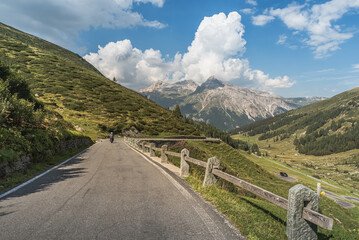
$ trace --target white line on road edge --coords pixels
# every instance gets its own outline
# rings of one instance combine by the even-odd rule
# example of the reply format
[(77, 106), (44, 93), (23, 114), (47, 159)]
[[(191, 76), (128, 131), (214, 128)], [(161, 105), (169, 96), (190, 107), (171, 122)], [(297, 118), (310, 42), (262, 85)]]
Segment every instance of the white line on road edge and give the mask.
[(13, 188), (6, 192), (0, 195), (0, 199), (10, 194), (27, 185), (31, 183), (41, 177), (55, 169), (63, 165), (73, 159), (77, 157), (87, 150), (89, 148), (86, 148), (86, 149), (64, 161), (53, 167), (40, 174), (25, 182), (21, 184), (14, 188)]
[(168, 179), (181, 193), (186, 199), (195, 203), (192, 206), (200, 217), (215, 240), (216, 239), (225, 239), (225, 237), (223, 234), (211, 218), (206, 212), (193, 197), (190, 193), (171, 176), (159, 166), (150, 160), (140, 152), (135, 149), (131, 146), (126, 143), (125, 144), (131, 148), (141, 156), (147, 161), (158, 169), (161, 173), (165, 175)]

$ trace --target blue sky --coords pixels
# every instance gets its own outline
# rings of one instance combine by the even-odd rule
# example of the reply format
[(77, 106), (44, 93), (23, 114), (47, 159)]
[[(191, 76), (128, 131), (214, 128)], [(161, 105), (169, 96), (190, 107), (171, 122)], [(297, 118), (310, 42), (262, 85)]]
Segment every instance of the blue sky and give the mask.
[(359, 0), (330, 0), (318, 1), (302, 0), (296, 1), (256, 0), (198, 0), (194, 1), (184, 0), (81, 0), (77, 1), (65, 0), (60, 2), (55, 0), (0, 0), (0, 21), (7, 24), (65, 47), (82, 55), (109, 78), (115, 77), (120, 84), (135, 89), (145, 88), (157, 80), (172, 82), (183, 79), (193, 79), (200, 84), (213, 74), (221, 80), (229, 82), (235, 85), (273, 92), (286, 97), (309, 96), (323, 96), (328, 97), (359, 86)]

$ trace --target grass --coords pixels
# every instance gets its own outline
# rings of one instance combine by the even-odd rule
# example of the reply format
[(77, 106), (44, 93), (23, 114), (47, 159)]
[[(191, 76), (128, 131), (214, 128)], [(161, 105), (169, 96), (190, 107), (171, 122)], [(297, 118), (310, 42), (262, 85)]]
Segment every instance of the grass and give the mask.
[(24, 33), (0, 23), (0, 54), (6, 57), (19, 74), (28, 80), (32, 93), (50, 109), (57, 112), (63, 116), (65, 120), (83, 129), (85, 134), (93, 139), (105, 132), (115, 131), (119, 133), (134, 127), (143, 134), (149, 136), (200, 135), (199, 131), (179, 118), (173, 115), (171, 111), (160, 106), (141, 95), (114, 82), (104, 77), (91, 65), (78, 55), (46, 41)]
[(12, 188), (19, 184), (28, 180), (55, 165), (75, 155), (80, 152), (89, 147), (90, 146), (84, 146), (80, 148), (75, 148), (68, 150), (64, 152), (61, 152), (53, 156), (54, 157), (47, 160), (49, 161), (43, 161), (36, 163), (32, 164), (27, 170), (25, 173), (15, 173), (6, 177), (2, 179), (0, 179), (0, 193)]
[[(222, 180), (219, 180), (216, 185), (209, 187), (202, 187), (204, 173), (204, 169), (190, 164), (190, 176), (186, 178), (186, 181), (207, 200), (214, 204), (219, 211), (225, 214), (234, 225), (249, 239), (287, 239), (285, 234), (286, 224), (286, 212), (285, 210), (255, 196), (248, 192)], [(223, 143), (218, 144), (212, 143), (194, 142), (186, 141), (185, 144), (178, 143), (174, 145), (170, 146), (170, 150), (178, 152), (185, 146), (190, 152), (190, 156), (205, 161), (210, 157), (216, 156), (221, 162), (221, 166), (222, 170), (283, 197), (287, 199), (289, 188), (300, 182), (314, 190), (316, 187), (316, 182), (310, 179), (298, 178), (298, 182), (292, 183), (282, 180), (276, 177), (278, 171), (269, 172), (263, 166), (258, 164), (253, 160), (255, 156), (250, 155), (242, 151), (234, 149)], [(334, 219), (334, 226), (332, 231), (324, 230), (320, 228), (318, 233), (319, 239), (358, 239), (359, 235), (359, 208), (345, 209), (326, 197), (320, 198), (320, 211), (321, 213)], [(179, 158), (168, 157), (175, 165), (179, 165)], [(260, 158), (256, 157), (259, 163)]]

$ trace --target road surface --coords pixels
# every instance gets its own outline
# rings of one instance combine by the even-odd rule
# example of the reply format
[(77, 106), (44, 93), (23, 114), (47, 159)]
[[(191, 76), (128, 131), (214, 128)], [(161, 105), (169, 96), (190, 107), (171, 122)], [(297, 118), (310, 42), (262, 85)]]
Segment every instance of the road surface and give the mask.
[(107, 141), (95, 144), (82, 154), (16, 191), (1, 198), (0, 203), (0, 239), (27, 239), (120, 239), (241, 239), (236, 230), (209, 204), (205, 202), (195, 193), (188, 186), (182, 179), (146, 159), (138, 153), (132, 150), (118, 138), (112, 145)]

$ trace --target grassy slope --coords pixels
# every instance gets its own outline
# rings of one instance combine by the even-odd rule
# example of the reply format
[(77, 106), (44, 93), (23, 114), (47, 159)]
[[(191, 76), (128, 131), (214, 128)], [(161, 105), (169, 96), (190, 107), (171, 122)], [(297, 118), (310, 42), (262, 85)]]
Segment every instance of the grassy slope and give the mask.
[[(191, 175), (186, 179), (196, 191), (200, 192), (203, 197), (210, 201), (223, 213), (240, 229), (242, 234), (246, 235), (250, 239), (286, 239), (285, 231), (286, 211), (255, 196), (230, 184), (220, 180), (215, 187), (208, 188), (202, 186), (202, 182), (204, 175), (204, 170), (191, 164)], [(223, 143), (219, 144), (187, 141), (186, 144), (177, 144), (171, 147), (171, 149), (178, 152), (185, 147), (190, 150), (190, 156), (205, 161), (210, 157), (216, 156), (221, 162), (221, 167), (224, 171), (229, 173), (279, 195), (283, 197), (287, 198), (289, 188), (298, 183), (302, 183), (314, 189), (316, 186), (311, 181), (304, 179), (299, 179), (299, 182), (293, 183), (287, 182), (276, 177), (277, 172), (273, 174), (265, 170), (252, 160), (261, 161), (258, 157), (246, 153), (240, 150), (236, 150)], [(333, 231), (326, 231), (319, 228), (319, 239), (326, 239), (330, 236), (334, 239), (357, 239), (359, 226), (358, 222), (359, 216), (359, 211), (358, 207), (351, 209), (345, 209), (323, 196), (320, 201), (320, 212), (328, 216), (336, 218)], [(179, 158), (169, 157), (174, 164), (179, 166)]]
[[(320, 112), (330, 112), (342, 108), (342, 112), (334, 118), (330, 118), (326, 119), (326, 123), (317, 130), (328, 128), (333, 120), (337, 122), (341, 119), (345, 121), (359, 119), (359, 108), (352, 104), (358, 102), (359, 98), (359, 87), (335, 96), (329, 99), (312, 104), (266, 120), (255, 123), (257, 128), (288, 119), (293, 116), (302, 114), (304, 116), (289, 122), (283, 126), (277, 129), (286, 132), (290, 132), (290, 129), (297, 125), (301, 126), (288, 137), (283, 140), (275, 141), (275, 137), (259, 141), (260, 134), (251, 137), (240, 134), (233, 137), (252, 143), (257, 143), (262, 151), (269, 153), (270, 157), (279, 159), (289, 165), (299, 169), (310, 175), (332, 181), (339, 184), (350, 191), (356, 191), (347, 187), (359, 189), (359, 149), (355, 149), (348, 151), (322, 156), (317, 156), (300, 154), (296, 149), (293, 143), (296, 137), (300, 138), (306, 134), (307, 126), (313, 123), (316, 123), (316, 119), (308, 120)], [(346, 126), (350, 130), (350, 123), (346, 122), (343, 126), (334, 133), (329, 134), (339, 134), (347, 132)], [(244, 127), (250, 129), (251, 125)]]
[(190, 125), (185, 123), (172, 115), (170, 111), (161, 107), (137, 93), (111, 81), (104, 77), (91, 65), (76, 54), (46, 41), (24, 33), (0, 23), (0, 54), (4, 55), (10, 59), (18, 72), (28, 80), (33, 92), (49, 108), (58, 112), (68, 121), (84, 129), (88, 135), (95, 139), (100, 133), (100, 125), (104, 131), (114, 130), (121, 131), (133, 126), (147, 135), (196, 135), (200, 133)]

